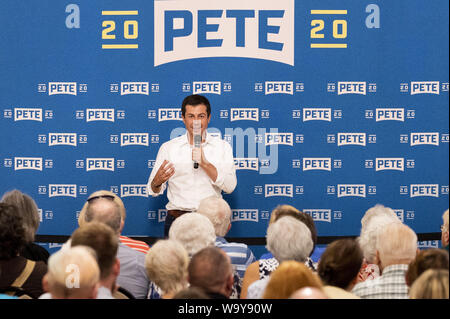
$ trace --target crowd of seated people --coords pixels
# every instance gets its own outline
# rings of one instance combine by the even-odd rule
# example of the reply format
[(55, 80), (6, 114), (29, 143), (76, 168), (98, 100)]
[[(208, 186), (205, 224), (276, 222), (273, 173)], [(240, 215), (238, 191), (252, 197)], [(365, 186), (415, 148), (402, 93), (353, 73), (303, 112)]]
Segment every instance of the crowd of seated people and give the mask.
[(170, 228), (168, 237), (157, 240), (151, 247), (144, 242), (132, 239), (123, 235), (126, 213), (122, 200), (112, 192), (101, 190), (90, 195), (81, 210), (78, 220), (79, 226), (60, 250), (50, 255), (43, 247), (35, 243), (35, 235), (39, 226), (38, 206), (29, 195), (15, 190), (4, 194), (0, 203), (0, 298), (43, 299), (346, 299), (449, 299), (449, 222), (448, 209), (442, 214), (441, 240), (442, 248), (419, 249), (417, 236), (411, 228), (401, 222), (393, 210), (380, 204), (370, 208), (362, 215), (360, 235), (356, 238), (342, 238), (328, 244), (316, 263), (311, 258), (317, 243), (318, 231), (311, 216), (289, 205), (281, 205), (273, 209), (266, 234), (267, 252), (258, 259), (247, 245), (228, 241), (225, 237), (231, 226), (231, 209), (225, 200), (213, 196), (203, 199), (197, 212), (182, 215), (174, 220)]

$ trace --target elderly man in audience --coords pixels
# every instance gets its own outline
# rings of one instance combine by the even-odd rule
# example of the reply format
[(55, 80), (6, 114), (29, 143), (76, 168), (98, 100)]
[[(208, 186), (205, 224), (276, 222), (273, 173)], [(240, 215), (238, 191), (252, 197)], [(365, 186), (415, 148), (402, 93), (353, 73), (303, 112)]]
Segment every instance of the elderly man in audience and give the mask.
[(225, 236), (231, 228), (231, 209), (227, 202), (222, 198), (215, 196), (204, 198), (200, 203), (197, 212), (198, 213), (207, 217), (212, 223), (214, 227), (216, 236), (215, 245), (225, 251), (231, 259), (232, 264), (241, 278), (243, 278), (247, 267), (256, 260), (250, 248), (245, 244), (241, 243), (227, 242)]
[(207, 247), (197, 252), (192, 258), (188, 267), (188, 279), (191, 286), (202, 288), (211, 299), (228, 299), (232, 293), (233, 281), (233, 268), (229, 257), (222, 249), (215, 247)]
[(39, 214), (37, 205), (33, 198), (28, 195), (23, 193), (18, 190), (13, 190), (4, 194), (1, 200), (1, 202), (14, 205), (18, 208), (18, 214), (22, 217), (24, 224), (26, 245), (20, 250), (20, 255), (32, 261), (42, 261), (46, 263), (49, 257), (48, 251), (43, 247), (34, 243), (35, 235), (40, 224)]
[[(120, 273), (117, 279), (117, 284), (125, 289), (138, 299), (146, 299), (149, 291), (150, 283), (145, 268), (145, 254), (137, 251), (119, 242), (117, 257), (120, 262)], [(117, 237), (119, 237), (122, 218), (120, 212), (120, 206), (114, 201), (108, 198), (99, 197), (89, 200), (85, 214), (85, 222), (97, 221), (105, 224), (112, 228)]]
[(78, 223), (80, 227), (85, 223), (85, 213), (90, 201), (100, 198), (104, 198), (112, 200), (119, 205), (119, 208), (121, 216), (121, 222), (119, 232), (119, 241), (123, 244), (131, 248), (141, 252), (145, 254), (149, 251), (149, 246), (145, 242), (133, 239), (121, 234), (125, 225), (126, 214), (126, 210), (123, 202), (119, 196), (110, 191), (104, 190), (100, 190), (93, 193), (89, 196), (80, 213), (78, 219)]
[(145, 264), (147, 273), (149, 278), (154, 284), (152, 286), (150, 295), (151, 299), (156, 299), (154, 291), (163, 299), (170, 299), (178, 292), (183, 289), (187, 288), (188, 284), (187, 277), (187, 270), (189, 262), (189, 257), (187, 251), (179, 241), (167, 239), (169, 240), (160, 240), (155, 243), (152, 248), (147, 254)]
[(408, 287), (405, 280), (405, 274), (408, 268), (408, 264), (415, 258), (417, 251), (417, 237), (413, 230), (407, 226), (397, 222), (393, 222), (385, 226), (377, 232), (376, 251), (375, 263), (378, 265), (381, 271), (381, 276), (372, 280), (365, 281), (358, 284), (353, 288), (352, 293), (362, 298), (373, 299), (408, 299)]
[(118, 245), (118, 239), (112, 228), (102, 223), (96, 222), (91, 222), (74, 231), (71, 237), (72, 239), (71, 246), (74, 247), (82, 245), (90, 247), (96, 252), (100, 273), (100, 286), (98, 292), (97, 299), (114, 299), (113, 294), (117, 291), (116, 281), (120, 271), (120, 263), (117, 257)]
[(61, 250), (50, 256), (48, 263), (48, 271), (43, 280), (44, 289), (48, 292), (44, 294), (39, 299), (96, 299), (99, 286), (100, 272), (94, 251), (86, 246), (78, 246)]
[(311, 233), (307, 226), (302, 222), (290, 216), (280, 217), (276, 222), (269, 225), (267, 232), (267, 249), (272, 253), (274, 257), (269, 259), (262, 259), (253, 263), (248, 267), (243, 280), (243, 285), (241, 294), (241, 298), (261, 298), (263, 292), (267, 284), (270, 274), (278, 267), (281, 262), (288, 260), (294, 260), (305, 264), (309, 268), (309, 256), (313, 247), (313, 242), (311, 237)]
[(44, 292), (42, 288), (42, 279), (47, 271), (47, 265), (41, 261), (36, 262), (25, 258), (19, 255), (22, 247), (28, 243), (27, 239), (23, 219), (16, 206), (4, 203), (0, 203), (0, 289), (7, 291), (25, 291), (28, 296), (32, 298), (38, 298)]
[(359, 272), (363, 262), (363, 253), (356, 240), (352, 239), (340, 239), (342, 240), (337, 240), (328, 245), (325, 251), (321, 256), (318, 267), (318, 274), (325, 285), (322, 290), (332, 299), (358, 299), (360, 298), (350, 292), (357, 281)]
[(392, 209), (379, 204), (378, 204), (366, 211), (361, 221), (361, 230), (358, 242), (364, 254), (364, 261), (358, 276), (358, 282), (369, 280), (379, 277), (380, 271), (374, 260), (375, 260), (377, 233), (377, 229), (384, 227), (384, 226), (393, 222), (397, 223), (401, 223), (400, 220)]

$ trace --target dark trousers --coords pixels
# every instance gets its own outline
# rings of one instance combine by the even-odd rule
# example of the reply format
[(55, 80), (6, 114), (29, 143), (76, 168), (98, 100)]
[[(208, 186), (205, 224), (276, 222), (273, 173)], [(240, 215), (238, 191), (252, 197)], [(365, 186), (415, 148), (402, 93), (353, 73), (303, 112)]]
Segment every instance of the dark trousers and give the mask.
[(168, 238), (169, 231), (170, 227), (175, 219), (172, 215), (168, 214), (167, 215), (165, 220), (164, 229), (164, 237), (167, 238)]

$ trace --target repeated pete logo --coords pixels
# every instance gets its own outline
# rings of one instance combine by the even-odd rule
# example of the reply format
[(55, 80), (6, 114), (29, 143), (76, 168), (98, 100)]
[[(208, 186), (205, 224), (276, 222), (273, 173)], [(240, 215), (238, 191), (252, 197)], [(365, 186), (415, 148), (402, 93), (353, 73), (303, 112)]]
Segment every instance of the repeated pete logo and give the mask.
[(194, 0), (186, 1), (178, 0), (176, 1), (154, 1), (154, 8), (155, 23), (154, 28), (154, 66), (181, 60), (210, 57), (231, 57), (252, 58), (268, 60), (294, 65), (294, 0), (288, 0), (275, 2), (271, 0), (250, 0), (246, 1), (234, 0), (223, 1), (217, 0)]
[(293, 184), (265, 184), (265, 197), (279, 196), (292, 197), (293, 197)]
[[(48, 94), (51, 95), (63, 94), (70, 95), (77, 95), (77, 82), (49, 82), (48, 85)], [(87, 90), (87, 85), (85, 84), (80, 84), (80, 92), (86, 92)]]
[(61, 196), (72, 197), (77, 197), (77, 185), (75, 184), (49, 184), (48, 187), (48, 193), (49, 197), (57, 197)]
[(145, 184), (122, 184), (120, 188), (121, 197), (137, 196), (144, 197), (148, 197), (147, 189), (147, 185)]
[(366, 146), (366, 133), (338, 133), (338, 146), (351, 145)]
[(359, 94), (366, 95), (366, 82), (338, 82), (338, 95), (347, 94)]
[(426, 133), (422, 132), (411, 132), (410, 144), (411, 146), (424, 145), (430, 145), (439, 146), (439, 133), (437, 132), (430, 132)]
[(293, 133), (287, 133), (271, 132), (267, 133), (266, 131), (265, 136), (265, 144), (266, 146), (271, 145), (286, 145), (293, 146)]
[(49, 133), (48, 142), (49, 142), (49, 146), (64, 145), (73, 146), (77, 146), (77, 134), (75, 133)]
[(219, 81), (209, 81), (211, 82), (203, 81), (197, 81), (199, 82), (194, 82), (192, 83), (193, 89), (193, 94), (215, 94), (220, 95), (221, 93), (221, 82)]
[(136, 94), (149, 95), (149, 83), (147, 82), (121, 82), (120, 87), (120, 95)]
[(303, 171), (314, 170), (322, 170), (331, 171), (332, 167), (331, 160), (331, 158), (303, 158)]
[(435, 94), (439, 95), (439, 81), (412, 81), (411, 84), (411, 95), (420, 94)]
[(159, 108), (158, 111), (158, 120), (159, 122), (173, 120), (180, 120), (181, 122), (182, 118), (181, 109), (179, 108)]
[(139, 145), (144, 146), (148, 146), (149, 144), (149, 134), (147, 133), (121, 133), (120, 138), (121, 147), (122, 146)]
[(257, 108), (231, 108), (230, 111), (230, 121), (247, 120), (255, 121), (259, 122), (259, 109)]
[(258, 171), (259, 169), (259, 163), (258, 158), (234, 158), (235, 168), (237, 170), (253, 170)]
[(259, 218), (258, 217), (258, 210), (256, 209), (231, 209), (232, 213), (231, 220), (232, 222), (243, 221), (258, 222)]
[(115, 162), (114, 158), (86, 158), (86, 171), (101, 170), (114, 171), (115, 167), (114, 162), (115, 164)]
[(40, 108), (15, 108), (14, 111), (14, 121), (16, 121), (29, 120), (42, 122), (43, 118), (43, 110)]
[(37, 170), (42, 171), (43, 167), (43, 159), (40, 157), (15, 157), (14, 160), (14, 170)]
[(274, 94), (288, 94), (293, 95), (294, 91), (294, 83), (291, 81), (266, 81), (265, 84), (265, 95)]
[(303, 122), (317, 120), (323, 121), (327, 121), (331, 122), (332, 118), (331, 117), (331, 108), (304, 108), (303, 111)]
[(404, 163), (405, 163), (404, 158), (376, 158), (375, 161), (375, 169), (376, 171), (387, 170), (393, 170), (404, 171), (405, 166)]
[(395, 121), (399, 121), (403, 122), (405, 119), (405, 112), (403, 108), (377, 108), (375, 112), (376, 114), (376, 122), (383, 121), (390, 121), (388, 120)]
[(366, 197), (366, 185), (364, 184), (338, 184), (337, 187), (337, 196), (338, 198), (343, 197)]
[(314, 221), (321, 221), (331, 223), (331, 209), (303, 209), (302, 211), (312, 217)]
[(437, 184), (411, 184), (410, 187), (410, 197), (423, 197), (421, 196), (428, 197), (439, 197), (439, 185)]
[(97, 121), (103, 121), (114, 122), (115, 120), (115, 110), (111, 108), (89, 108), (87, 109), (86, 110), (86, 122)]

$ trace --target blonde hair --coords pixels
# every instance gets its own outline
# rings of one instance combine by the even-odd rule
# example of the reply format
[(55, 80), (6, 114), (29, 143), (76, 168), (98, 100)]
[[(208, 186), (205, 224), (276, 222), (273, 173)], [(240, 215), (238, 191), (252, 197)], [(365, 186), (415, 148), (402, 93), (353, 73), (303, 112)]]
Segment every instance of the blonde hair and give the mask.
[(295, 261), (286, 261), (281, 263), (279, 267), (272, 273), (263, 295), (263, 299), (287, 299), (296, 291), (304, 287), (313, 287), (321, 289), (322, 287), (322, 283), (319, 277), (312, 272), (307, 266), (302, 263)]
[(417, 236), (411, 228), (401, 223), (392, 223), (385, 226), (382, 230), (378, 232), (376, 244), (380, 259), (383, 265), (400, 264), (408, 264), (415, 258), (417, 251)]
[(165, 293), (175, 293), (187, 287), (187, 272), (189, 261), (188, 253), (180, 242), (168, 239), (157, 241), (148, 252), (145, 259), (145, 266), (148, 277), (152, 281)]
[(227, 234), (231, 220), (231, 209), (228, 203), (222, 198), (213, 195), (202, 200), (201, 201), (197, 210), (197, 214), (198, 213), (205, 216), (210, 220), (214, 227), (216, 235), (223, 237)]
[(91, 194), (83, 206), (78, 218), (78, 223), (81, 228), (86, 222), (85, 217), (86, 213), (89, 203), (90, 199), (92, 199), (95, 197), (99, 197), (106, 196), (113, 197), (113, 201), (119, 206), (120, 216), (121, 214), (121, 220), (124, 222), (126, 218), (126, 210), (123, 202), (120, 197), (113, 193), (113, 192), (105, 190), (100, 190)]
[(449, 209), (447, 209), (444, 213), (442, 217), (443, 221), (444, 230), (447, 231), (449, 231)]
[(86, 246), (77, 246), (61, 250), (51, 255), (48, 261), (48, 267), (47, 278), (52, 296), (62, 298), (87, 298), (90, 291), (98, 284), (100, 276), (100, 271), (97, 262), (94, 250)]
[(449, 299), (449, 271), (440, 269), (429, 269), (420, 275), (414, 282), (410, 289), (409, 294), (411, 299)]

